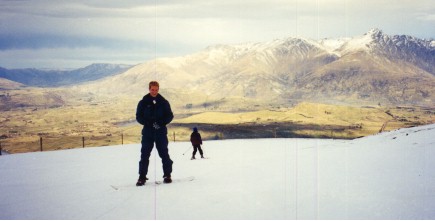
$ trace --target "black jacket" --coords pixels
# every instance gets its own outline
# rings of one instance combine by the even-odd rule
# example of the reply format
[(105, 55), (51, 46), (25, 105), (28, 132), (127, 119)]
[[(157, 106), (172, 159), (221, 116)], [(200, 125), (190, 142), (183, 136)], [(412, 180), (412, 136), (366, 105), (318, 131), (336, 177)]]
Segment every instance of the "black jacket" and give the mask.
[(167, 132), (166, 125), (170, 123), (174, 117), (169, 103), (164, 97), (159, 94), (154, 98), (150, 94), (146, 94), (143, 98), (138, 104), (136, 114), (136, 121), (145, 126), (142, 131), (143, 134), (146, 130), (154, 129), (152, 124), (157, 123), (161, 129), (156, 130), (158, 131), (162, 130), (162, 132)]
[(193, 132), (191, 135), (191, 136), (190, 140), (193, 146), (196, 146), (202, 144), (202, 139), (200, 133), (196, 132)]

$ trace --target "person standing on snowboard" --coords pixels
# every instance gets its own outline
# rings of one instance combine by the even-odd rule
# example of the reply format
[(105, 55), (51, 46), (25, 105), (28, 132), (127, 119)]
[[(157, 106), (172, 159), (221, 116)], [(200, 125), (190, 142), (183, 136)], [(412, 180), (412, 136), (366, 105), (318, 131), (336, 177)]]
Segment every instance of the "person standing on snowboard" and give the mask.
[(139, 177), (136, 186), (140, 186), (144, 185), (147, 179), (146, 174), (147, 176), (150, 155), (155, 143), (159, 155), (162, 161), (164, 176), (164, 183), (171, 183), (172, 181), (171, 177), (173, 161), (170, 158), (168, 150), (167, 125), (171, 122), (174, 116), (169, 103), (164, 97), (159, 94), (159, 83), (155, 81), (151, 81), (149, 84), (149, 93), (143, 97), (143, 98), (138, 104), (136, 114), (136, 121), (143, 125), (141, 145), (141, 158), (139, 164)]
[(201, 136), (196, 127), (194, 127), (191, 135), (190, 140), (192, 144), (194, 151), (193, 151), (191, 160), (195, 159), (195, 156), (198, 149), (201, 156), (201, 158), (204, 158), (202, 149), (201, 148), (202, 140)]

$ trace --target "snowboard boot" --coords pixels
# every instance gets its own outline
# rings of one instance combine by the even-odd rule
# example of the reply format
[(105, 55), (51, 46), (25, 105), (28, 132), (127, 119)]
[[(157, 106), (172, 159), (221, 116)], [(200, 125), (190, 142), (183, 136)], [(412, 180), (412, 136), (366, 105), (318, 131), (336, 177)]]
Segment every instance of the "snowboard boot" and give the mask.
[(192, 156), (191, 160), (195, 160), (196, 159), (195, 156)]
[(141, 186), (145, 185), (147, 179), (148, 180), (145, 175), (144, 175), (140, 175), (136, 184), (136, 186)]
[(171, 183), (172, 182), (171, 175), (164, 175), (163, 178), (164, 178), (163, 181), (165, 183)]

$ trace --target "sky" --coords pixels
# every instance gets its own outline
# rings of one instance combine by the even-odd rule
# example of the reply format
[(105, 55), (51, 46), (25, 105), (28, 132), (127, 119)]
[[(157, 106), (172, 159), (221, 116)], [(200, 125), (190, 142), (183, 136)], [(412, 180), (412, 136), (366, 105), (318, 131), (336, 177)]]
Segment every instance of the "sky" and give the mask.
[(95, 63), (139, 64), (160, 57), (169, 57), (182, 56), (202, 50), (209, 46), (219, 44), (234, 44), (250, 42), (262, 42), (291, 37), (300, 37), (314, 39), (349, 37), (362, 35), (371, 29), (378, 28), (388, 35), (410, 35), (420, 38), (430, 39), (435, 38), (435, 5), (433, 0), (254, 0), (122, 0), (0, 0), (0, 67), (12, 69), (17, 68), (37, 68), (60, 69), (79, 68)]

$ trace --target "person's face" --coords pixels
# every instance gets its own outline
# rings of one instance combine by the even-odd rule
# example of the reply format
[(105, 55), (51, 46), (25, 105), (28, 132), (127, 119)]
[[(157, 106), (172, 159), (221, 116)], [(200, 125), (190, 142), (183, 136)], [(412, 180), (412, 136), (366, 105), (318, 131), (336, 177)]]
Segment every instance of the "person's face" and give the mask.
[(157, 86), (152, 86), (149, 88), (149, 92), (152, 97), (156, 97), (158, 95), (159, 87)]

